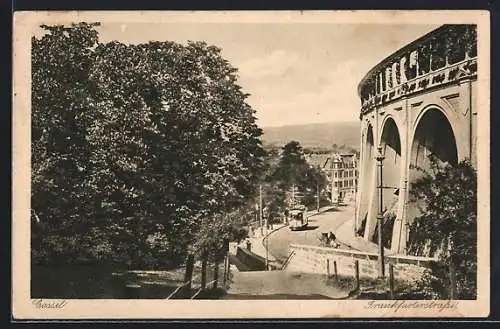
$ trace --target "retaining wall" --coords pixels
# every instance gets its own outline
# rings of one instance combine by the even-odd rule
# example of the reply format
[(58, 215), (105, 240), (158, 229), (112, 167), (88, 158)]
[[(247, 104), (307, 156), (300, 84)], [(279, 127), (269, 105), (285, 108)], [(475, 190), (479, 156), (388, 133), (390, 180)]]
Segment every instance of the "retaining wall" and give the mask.
[[(337, 274), (341, 276), (355, 276), (355, 260), (359, 261), (359, 275), (363, 278), (376, 278), (378, 275), (378, 254), (372, 253), (312, 246), (291, 244), (290, 251), (295, 253), (284, 270), (294, 272), (325, 274), (334, 274), (334, 261), (336, 264), (337, 270)], [(402, 281), (416, 281), (422, 276), (428, 266), (433, 262), (438, 260), (434, 258), (405, 256), (386, 256), (385, 261), (386, 273), (388, 276), (389, 270), (389, 264), (393, 263), (394, 277)]]
[(264, 258), (257, 255), (252, 252), (240, 247), (237, 247), (236, 256), (237, 259), (241, 262), (247, 266), (252, 270), (257, 271), (261, 271), (266, 269), (265, 259)]

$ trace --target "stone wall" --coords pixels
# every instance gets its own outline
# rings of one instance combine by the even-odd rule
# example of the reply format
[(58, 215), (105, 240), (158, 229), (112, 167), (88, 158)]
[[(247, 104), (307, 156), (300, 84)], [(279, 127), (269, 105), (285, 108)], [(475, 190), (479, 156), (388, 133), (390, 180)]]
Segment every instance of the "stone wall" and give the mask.
[[(359, 273), (361, 278), (376, 278), (378, 275), (378, 255), (374, 253), (363, 252), (323, 247), (300, 245), (291, 244), (290, 251), (295, 253), (284, 270), (294, 272), (324, 274), (334, 274), (334, 264), (336, 264), (338, 276), (355, 276), (355, 261), (358, 260), (359, 264)], [(431, 262), (437, 261), (435, 258), (418, 257), (408, 256), (386, 256), (386, 276), (389, 272), (389, 264), (393, 263), (394, 275), (395, 279), (403, 281), (417, 281), (422, 275)]]
[(236, 256), (236, 258), (247, 266), (252, 270), (257, 271), (261, 271), (266, 269), (266, 263), (264, 258), (259, 256), (252, 252), (240, 247), (237, 247)]

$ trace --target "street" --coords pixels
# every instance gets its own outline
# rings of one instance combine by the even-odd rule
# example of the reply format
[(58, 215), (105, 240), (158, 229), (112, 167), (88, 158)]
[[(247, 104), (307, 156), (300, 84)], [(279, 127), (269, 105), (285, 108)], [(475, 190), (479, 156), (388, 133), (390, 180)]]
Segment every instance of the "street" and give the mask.
[[(320, 275), (307, 273), (291, 273), (284, 271), (239, 271), (234, 273), (228, 294), (223, 299), (316, 299), (343, 298), (347, 293), (341, 289), (327, 284), (324, 277)], [(269, 235), (268, 245), (269, 253), (282, 263), (287, 259), (289, 244), (305, 244), (321, 246), (320, 236), (322, 232), (334, 231), (353, 216), (353, 206), (346, 206), (328, 210), (317, 215), (310, 216), (315, 213), (309, 213), (308, 229), (301, 231), (291, 231), (288, 226), (282, 228)], [(340, 248), (351, 249), (346, 245), (341, 244)]]
[(258, 271), (256, 272), (236, 272), (227, 294), (223, 299), (333, 299), (344, 298), (347, 292), (337, 287), (327, 284), (325, 277), (317, 274), (303, 273), (291, 273), (284, 271)]
[[(269, 252), (279, 261), (281, 262), (285, 261), (288, 256), (288, 248), (290, 244), (303, 244), (321, 246), (321, 242), (319, 238), (322, 232), (334, 231), (341, 225), (354, 216), (354, 206), (341, 206), (313, 216), (309, 218), (308, 229), (301, 231), (292, 231), (287, 227), (281, 229), (270, 235), (268, 243)], [(341, 244), (339, 248), (350, 249), (347, 245)]]

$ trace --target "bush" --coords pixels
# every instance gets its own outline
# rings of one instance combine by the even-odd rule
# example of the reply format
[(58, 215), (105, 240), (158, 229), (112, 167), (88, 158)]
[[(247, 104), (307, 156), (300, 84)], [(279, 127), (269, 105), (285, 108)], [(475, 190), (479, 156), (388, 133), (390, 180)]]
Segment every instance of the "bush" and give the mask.
[(425, 279), (434, 292), (445, 298), (449, 297), (450, 265), (455, 266), (457, 295), (459, 299), (476, 299), (477, 268), (477, 179), (475, 170), (468, 161), (463, 161), (454, 166), (440, 163), (436, 158), (431, 157), (431, 171), (424, 173), (423, 177), (413, 183), (411, 192), (412, 202), (416, 204), (420, 213), (414, 220), (410, 226), (410, 232), (409, 251), (414, 254), (426, 256), (434, 255), (439, 257), (440, 263), (433, 266), (430, 275)]

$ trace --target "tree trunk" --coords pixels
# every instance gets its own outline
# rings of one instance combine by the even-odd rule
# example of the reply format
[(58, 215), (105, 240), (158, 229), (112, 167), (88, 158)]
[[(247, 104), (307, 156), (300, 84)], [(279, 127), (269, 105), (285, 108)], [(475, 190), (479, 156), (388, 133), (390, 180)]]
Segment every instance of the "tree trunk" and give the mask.
[(191, 291), (191, 285), (193, 272), (194, 264), (194, 255), (190, 253), (187, 257), (186, 262), (186, 270), (184, 278), (184, 284), (186, 284), (187, 285), (183, 288), (186, 293)]
[(207, 268), (208, 256), (206, 252), (204, 252), (202, 256), (202, 260), (201, 277), (201, 285), (202, 289), (205, 289), (206, 285)]

